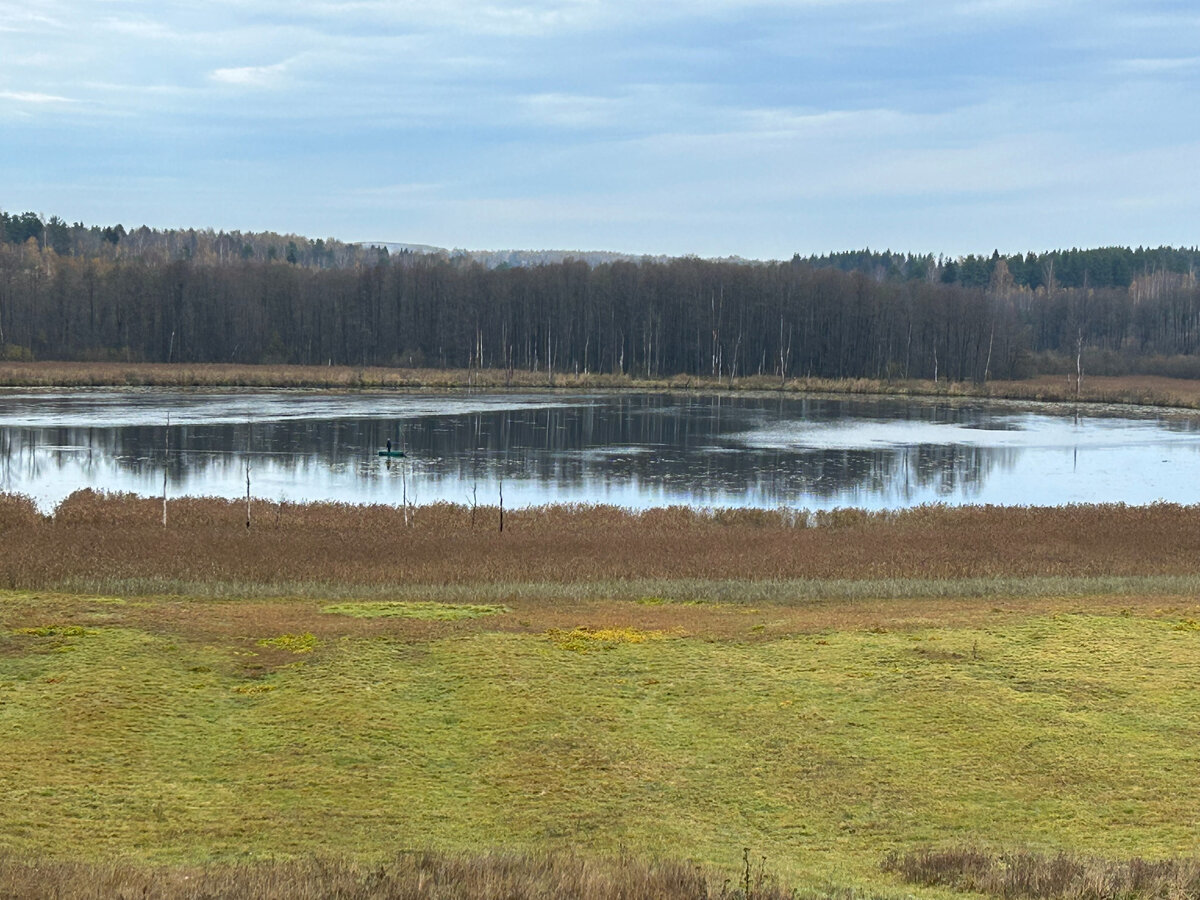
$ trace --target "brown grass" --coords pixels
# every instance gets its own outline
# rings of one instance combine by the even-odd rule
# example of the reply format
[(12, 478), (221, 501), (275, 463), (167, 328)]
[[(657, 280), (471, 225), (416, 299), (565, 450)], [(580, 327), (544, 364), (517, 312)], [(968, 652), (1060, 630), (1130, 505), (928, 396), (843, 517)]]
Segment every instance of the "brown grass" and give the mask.
[(482, 900), (548, 900), (555, 897), (583, 900), (705, 900), (709, 898), (775, 900), (793, 896), (760, 870), (727, 876), (686, 862), (672, 860), (651, 862), (630, 858), (590, 860), (575, 856), (498, 854), (462, 855), (419, 852), (399, 854), (389, 861), (376, 865), (340, 860), (292, 860), (233, 865), (151, 867), (133, 864), (42, 861), (0, 856), (0, 897), (34, 900), (67, 897), (83, 900), (122, 897), (150, 900), (200, 900), (204, 898), (260, 898), (264, 900), (298, 900), (333, 896), (345, 900), (448, 900), (452, 898), (478, 898)]
[(0, 386), (21, 387), (87, 387), (118, 386), (292, 388), (343, 390), (372, 389), (550, 387), (579, 388), (628, 387), (636, 382), (631, 376), (594, 374), (580, 376), (558, 373), (549, 378), (545, 372), (450, 369), (406, 369), (377, 367), (266, 365), (74, 362), (0, 362)]
[(924, 849), (902, 854), (892, 854), (885, 859), (884, 868), (910, 883), (1002, 897), (1053, 898), (1072, 898), (1076, 900), (1109, 900), (1147, 898), (1192, 898), (1200, 896), (1200, 859), (1147, 860), (1140, 858), (1117, 861), (1060, 853), (1049, 855), (1028, 851), (997, 853), (974, 847), (967, 846), (940, 850)]
[(1156, 376), (1085, 376), (1078, 392), (1073, 379), (1062, 376), (1041, 376), (1021, 381), (991, 381), (986, 383), (914, 380), (793, 378), (781, 383), (775, 376), (745, 376), (733, 379), (683, 375), (646, 378), (625, 374), (578, 374), (523, 371), (326, 366), (72, 362), (0, 362), (0, 387), (136, 387), (207, 388), (211, 387), (296, 388), (331, 390), (369, 390), (552, 389), (581, 390), (606, 389), (722, 391), (726, 390), (951, 397), (976, 397), (1041, 401), (1134, 404), (1200, 409), (1200, 381)]
[[(1089, 376), (1085, 374), (1078, 399), (1093, 403), (1134, 404), (1162, 407), (1200, 408), (1200, 381), (1187, 379), (1145, 375), (1105, 376)], [(1041, 401), (1072, 402), (1077, 398), (1074, 378), (1058, 375), (1046, 375), (1019, 382), (992, 382), (987, 385), (987, 395), (995, 397)]]
[(606, 506), (560, 506), (508, 511), (500, 534), (497, 509), (482, 509), (473, 528), (468, 507), (442, 504), (419, 508), (406, 528), (402, 511), (392, 507), (255, 502), (252, 529), (245, 527), (244, 504), (231, 500), (181, 498), (170, 502), (168, 528), (161, 525), (161, 500), (83, 492), (68, 497), (51, 517), (40, 517), (29, 500), (0, 497), (0, 587), (38, 589), (68, 585), (90, 590), (147, 579), (159, 585), (235, 583), (284, 586), (302, 584), (353, 587), (424, 585), (582, 584), (634, 580), (731, 580), (761, 582), (809, 580), (988, 579), (1019, 577), (1195, 576), (1200, 570), (1200, 507), (1099, 505), (1053, 508), (925, 507), (899, 512), (834, 511), (807, 516), (786, 511), (736, 510), (709, 513), (678, 507), (637, 513)]
[[(0, 595), (0, 629), (22, 635), (32, 621), (39, 633), (56, 634), (79, 628), (129, 628), (198, 646), (235, 644), (243, 653), (233, 657), (238, 675), (256, 677), (296, 663), (295, 653), (260, 642), (265, 637), (312, 634), (317, 650), (337, 645), (341, 639), (398, 641), (413, 646), (495, 632), (532, 635), (559, 645), (575, 636), (593, 640), (571, 649), (603, 649), (635, 634), (654, 641), (691, 637), (707, 641), (768, 642), (799, 635), (851, 632), (905, 631), (931, 627), (1005, 627), (1040, 615), (1083, 612), (1120, 616), (1133, 615), (1172, 622), (1200, 616), (1195, 598), (1155, 595), (1095, 596), (1084, 599), (1049, 596), (997, 599), (993, 597), (912, 598), (897, 600), (834, 600), (793, 604), (770, 597), (753, 606), (746, 603), (647, 603), (644, 599), (580, 597), (569, 585), (542, 594), (513, 599), (507, 613), (471, 619), (424, 620), (400, 617), (364, 618), (325, 612), (326, 602), (309, 598), (210, 600), (191, 598), (154, 597), (145, 602), (128, 602), (47, 591)], [(937, 649), (917, 648), (912, 652), (937, 658)], [(20, 644), (0, 644), (0, 653), (20, 650)]]

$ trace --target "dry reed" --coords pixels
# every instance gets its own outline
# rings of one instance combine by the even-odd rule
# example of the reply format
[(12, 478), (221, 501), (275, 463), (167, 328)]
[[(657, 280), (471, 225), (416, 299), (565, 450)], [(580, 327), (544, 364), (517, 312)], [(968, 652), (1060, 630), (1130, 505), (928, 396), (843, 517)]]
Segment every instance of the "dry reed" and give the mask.
[(0, 362), (0, 386), (19, 387), (99, 387), (103, 386), (201, 388), (205, 387), (292, 388), (343, 390), (378, 389), (548, 387), (580, 388), (628, 387), (636, 382), (631, 376), (598, 374), (576, 375), (557, 373), (550, 379), (544, 372), (421, 368), (411, 369), (375, 367), (275, 365), (74, 362)]
[(331, 366), (77, 362), (0, 362), (0, 387), (54, 387), (283, 388), (333, 390), (462, 390), (545, 389), (586, 390), (605, 389), (722, 391), (726, 390), (1009, 399), (1038, 401), (1152, 405), (1162, 407), (1200, 408), (1200, 381), (1162, 376), (1086, 376), (1080, 389), (1062, 376), (1042, 376), (1022, 381), (969, 382), (854, 378), (840, 379), (805, 377), (782, 380), (775, 376), (744, 376), (732, 379), (679, 374), (646, 378), (628, 374), (576, 373), (491, 369), (486, 370)]
[(482, 507), (473, 518), (469, 507), (446, 504), (419, 507), (407, 526), (402, 511), (393, 507), (255, 502), (254, 528), (245, 528), (244, 504), (220, 499), (182, 498), (170, 501), (169, 528), (161, 525), (161, 500), (84, 491), (69, 496), (51, 516), (41, 516), (25, 498), (0, 497), (0, 587), (31, 589), (154, 581), (159, 593), (167, 583), (318, 584), (347, 587), (545, 583), (580, 584), (630, 580), (859, 581), (882, 583), (904, 579), (968, 581), (1007, 578), (1122, 578), (1195, 576), (1199, 571), (1200, 507), (1099, 505), (1046, 508), (924, 507), (898, 512), (833, 511), (807, 515), (793, 511), (661, 509), (634, 512), (606, 506), (556, 506), (506, 511), (505, 532), (498, 532), (498, 509)]
[(127, 863), (89, 863), (0, 857), (0, 897), (32, 899), (70, 897), (85, 900), (116, 897), (143, 898), (147, 900), (200, 900), (204, 898), (260, 898), (264, 900), (296, 900), (333, 897), (349, 900), (447, 900), (466, 897), (481, 900), (554, 900), (571, 897), (580, 900), (715, 900), (719, 899), (778, 900), (794, 896), (757, 872), (738, 880), (683, 861), (646, 861), (628, 858), (590, 860), (575, 856), (550, 854), (532, 855), (502, 854), (462, 855), (422, 852), (401, 854), (375, 865), (342, 860), (298, 860), (229, 865), (150, 867)]
[(1139, 900), (1143, 898), (1194, 898), (1200, 896), (1200, 859), (1147, 860), (1142, 858), (1115, 861), (1062, 853), (1051, 855), (1029, 851), (995, 853), (975, 847), (964, 846), (950, 849), (925, 849), (887, 856), (882, 867), (911, 883), (1003, 897), (1068, 898), (1075, 900)]

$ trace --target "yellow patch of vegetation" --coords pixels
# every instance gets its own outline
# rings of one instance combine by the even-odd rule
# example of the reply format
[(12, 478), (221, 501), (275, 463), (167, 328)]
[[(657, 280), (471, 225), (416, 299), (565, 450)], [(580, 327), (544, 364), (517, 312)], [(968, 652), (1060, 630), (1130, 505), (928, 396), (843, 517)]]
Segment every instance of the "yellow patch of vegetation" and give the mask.
[(258, 646), (284, 650), (294, 653), (311, 653), (318, 645), (320, 641), (311, 633), (306, 632), (302, 634), (285, 634), (272, 638), (261, 639), (257, 642)]
[(88, 633), (84, 627), (76, 625), (44, 625), (46, 626), (27, 627), (14, 629), (12, 633), (24, 635), (42, 637), (81, 637)]
[(260, 683), (247, 684), (239, 685), (233, 688), (234, 693), (245, 695), (252, 695), (268, 693), (276, 690), (276, 686), (272, 684)]
[(612, 649), (622, 644), (638, 644), (665, 639), (669, 634), (663, 631), (643, 630), (631, 627), (592, 629), (584, 627), (577, 627), (571, 630), (559, 629), (549, 629), (546, 634), (556, 645), (562, 649), (578, 652)]
[(440, 621), (450, 621), (502, 614), (509, 611), (508, 607), (496, 604), (452, 604), (429, 601), (386, 601), (382, 602), (360, 602), (333, 604), (323, 607), (323, 612), (363, 618), (384, 618), (393, 617)]

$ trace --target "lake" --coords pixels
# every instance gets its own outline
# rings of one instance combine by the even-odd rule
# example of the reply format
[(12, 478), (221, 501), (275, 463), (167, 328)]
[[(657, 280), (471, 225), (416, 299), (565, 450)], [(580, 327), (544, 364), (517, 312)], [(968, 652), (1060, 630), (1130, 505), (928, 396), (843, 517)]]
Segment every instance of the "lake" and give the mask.
[[(31, 495), (45, 511), (78, 488), (160, 496), (166, 471), (169, 495), (245, 496), (248, 466), (253, 497), (271, 500), (399, 504), (444, 501), (496, 505), (502, 488), (506, 507), (558, 503), (605, 503), (634, 508), (680, 504), (705, 507), (900, 508), (928, 503), (1050, 505), (1084, 502), (1200, 502), (1200, 419), (1192, 415), (1143, 409), (1022, 405), (881, 398), (606, 393), (473, 395), (329, 394), (279, 391), (212, 393), (139, 391), (0, 392), (0, 490)], [(375, 454), (390, 439), (410, 454), (405, 460), (383, 460)]]

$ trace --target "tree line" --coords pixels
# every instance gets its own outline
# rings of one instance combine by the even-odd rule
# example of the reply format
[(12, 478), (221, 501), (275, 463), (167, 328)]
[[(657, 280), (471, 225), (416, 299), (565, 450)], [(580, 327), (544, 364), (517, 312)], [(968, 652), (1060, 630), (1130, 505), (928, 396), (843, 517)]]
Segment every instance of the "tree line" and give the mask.
[(522, 369), (547, 372), (596, 372), (651, 376), (686, 374), (731, 378), (743, 375), (952, 379), (1017, 378), (1070, 365), (1087, 355), (1089, 368), (1144, 370), (1169, 358), (1186, 375), (1200, 339), (1200, 298), (1191, 250), (1070, 251), (1026, 257), (968, 257), (950, 260), (869, 252), (764, 263), (679, 259), (487, 267), (464, 256), (401, 253), (292, 235), (67, 225), (56, 218), (0, 214), (0, 352), (8, 359), (102, 360)]
[(1193, 248), (1104, 247), (1092, 249), (1053, 250), (1048, 252), (1004, 255), (995, 250), (991, 256), (971, 254), (957, 259), (866, 250), (842, 252), (805, 258), (805, 262), (818, 267), (861, 272), (881, 281), (932, 280), (979, 288), (989, 288), (999, 263), (1004, 262), (1004, 271), (1015, 287), (1033, 290), (1044, 288), (1052, 292), (1059, 288), (1128, 288), (1139, 278), (1155, 272), (1194, 276), (1200, 266), (1200, 250)]

